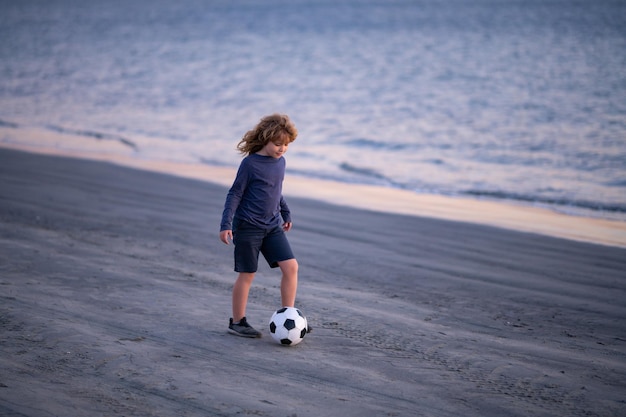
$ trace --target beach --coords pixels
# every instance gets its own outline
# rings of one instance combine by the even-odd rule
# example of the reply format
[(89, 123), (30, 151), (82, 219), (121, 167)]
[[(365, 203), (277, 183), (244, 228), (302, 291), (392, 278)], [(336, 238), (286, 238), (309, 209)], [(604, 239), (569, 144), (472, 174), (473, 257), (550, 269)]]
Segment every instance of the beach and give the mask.
[(297, 303), (314, 329), (300, 345), (290, 348), (280, 347), (270, 337), (266, 325), (279, 302), (279, 274), (262, 263), (251, 292), (248, 309), (249, 322), (264, 332), (263, 339), (241, 339), (227, 333), (232, 282), (232, 246), (223, 245), (216, 236), (227, 187), (220, 183), (125, 167), (114, 163), (0, 149), (1, 298), (0, 415), (7, 416), (462, 416), (622, 416), (626, 410), (626, 280), (626, 250), (617, 244), (600, 244), (483, 224), (338, 205), (285, 192), (293, 214), (294, 228), (288, 235), (301, 267)]

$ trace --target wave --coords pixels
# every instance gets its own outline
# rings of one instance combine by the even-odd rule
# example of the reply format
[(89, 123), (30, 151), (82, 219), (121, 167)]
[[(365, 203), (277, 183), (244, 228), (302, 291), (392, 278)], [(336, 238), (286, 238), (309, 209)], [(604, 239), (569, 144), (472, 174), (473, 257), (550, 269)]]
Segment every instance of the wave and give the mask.
[(394, 180), (375, 170), (370, 168), (360, 167), (344, 162), (339, 165), (340, 170), (357, 176), (352, 181), (348, 181), (344, 178), (339, 181), (346, 182), (361, 183), (365, 184), (382, 185), (400, 189), (406, 189), (407, 185)]
[[(339, 165), (340, 171), (323, 171), (312, 169), (301, 169), (291, 166), (288, 168), (290, 176), (292, 174), (303, 177), (340, 182), (340, 183), (353, 184), (376, 185), (381, 185), (393, 188), (403, 189), (407, 188), (402, 184), (398, 183), (371, 169), (358, 167), (345, 163)], [(348, 176), (344, 173), (353, 174)]]
[(518, 201), (526, 203), (543, 204), (555, 207), (569, 208), (590, 210), (596, 212), (600, 212), (622, 214), (626, 214), (626, 205), (615, 203), (609, 203), (595, 202), (584, 200), (575, 200), (563, 198), (556, 198), (522, 194), (509, 192), (499, 191), (468, 190), (460, 193), (460, 195), (465, 195), (480, 198), (482, 197), (500, 200), (507, 200)]
[[(129, 139), (119, 135), (112, 134), (89, 130), (77, 129), (73, 129), (55, 125), (47, 125), (42, 128), (58, 133), (79, 136), (101, 140), (109, 140), (116, 141), (138, 152), (139, 148), (136, 143)], [(17, 123), (1, 119), (0, 120), (0, 127), (18, 129), (26, 127)]]
[(15, 123), (6, 121), (1, 119), (0, 120), (0, 127), (17, 128), (19, 128), (19, 125)]
[(381, 185), (393, 188), (413, 191), (418, 194), (429, 194), (456, 197), (469, 197), (479, 199), (489, 199), (500, 201), (518, 202), (524, 204), (542, 206), (551, 210), (580, 216), (613, 219), (621, 221), (626, 221), (626, 204), (609, 203), (576, 199), (570, 199), (563, 197), (548, 197), (530, 193), (526, 194), (503, 191), (467, 190), (454, 190), (423, 184), (417, 188), (413, 185), (398, 182), (371, 168), (361, 167), (344, 162), (338, 165), (341, 171), (350, 175), (340, 174), (333, 175), (316, 171), (307, 171), (290, 169), (291, 173), (302, 176), (337, 181), (350, 184), (358, 184)]
[(211, 158), (212, 159), (202, 157), (198, 157), (198, 160), (201, 164), (206, 165), (211, 167), (215, 166), (222, 167), (232, 167), (232, 164), (226, 162)]
[(117, 135), (88, 130), (74, 129), (67, 128), (54, 125), (47, 125), (46, 128), (55, 132), (65, 134), (69, 134), (97, 139), (98, 140), (112, 140), (117, 141), (130, 148), (136, 151), (138, 150), (137, 144), (130, 140), (124, 137)]
[(384, 149), (396, 151), (399, 150), (404, 150), (410, 148), (414, 148), (417, 146), (414, 144), (396, 143), (392, 143), (380, 141), (364, 138), (357, 138), (359, 139), (354, 139), (344, 142), (344, 145), (361, 148), (380, 149)]
[(355, 166), (345, 162), (344, 162), (339, 165), (341, 170), (352, 173), (362, 175), (368, 177), (377, 179), (388, 180), (384, 175), (380, 173), (373, 169), (360, 167)]

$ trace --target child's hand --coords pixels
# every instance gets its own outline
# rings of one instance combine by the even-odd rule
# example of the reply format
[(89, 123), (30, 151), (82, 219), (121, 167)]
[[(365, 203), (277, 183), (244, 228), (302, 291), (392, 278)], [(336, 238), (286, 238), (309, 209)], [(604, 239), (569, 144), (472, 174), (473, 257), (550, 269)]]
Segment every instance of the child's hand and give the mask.
[(233, 237), (232, 230), (224, 230), (220, 232), (220, 239), (223, 243), (228, 245), (233, 239)]
[(292, 222), (287, 222), (283, 223), (283, 227), (282, 225), (284, 231), (287, 232), (292, 228)]

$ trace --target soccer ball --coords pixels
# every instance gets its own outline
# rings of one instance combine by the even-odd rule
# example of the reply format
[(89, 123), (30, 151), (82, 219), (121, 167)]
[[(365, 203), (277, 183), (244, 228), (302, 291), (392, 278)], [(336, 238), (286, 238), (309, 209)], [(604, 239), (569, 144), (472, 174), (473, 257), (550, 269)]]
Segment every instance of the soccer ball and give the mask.
[(301, 342), (307, 333), (307, 320), (306, 318), (299, 309), (292, 307), (283, 307), (273, 313), (269, 323), (270, 333), (273, 339), (282, 345), (289, 346), (294, 346)]

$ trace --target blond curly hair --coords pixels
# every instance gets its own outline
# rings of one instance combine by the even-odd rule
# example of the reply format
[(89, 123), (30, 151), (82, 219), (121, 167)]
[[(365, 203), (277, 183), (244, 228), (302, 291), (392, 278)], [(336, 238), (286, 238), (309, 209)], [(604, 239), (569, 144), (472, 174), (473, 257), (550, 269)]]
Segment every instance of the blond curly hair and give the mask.
[(287, 115), (279, 114), (274, 114), (262, 118), (256, 126), (245, 134), (237, 145), (237, 149), (243, 154), (249, 155), (258, 152), (263, 149), (267, 143), (271, 142), (283, 144), (288, 144), (294, 141), (298, 134), (297, 129), (293, 123)]

